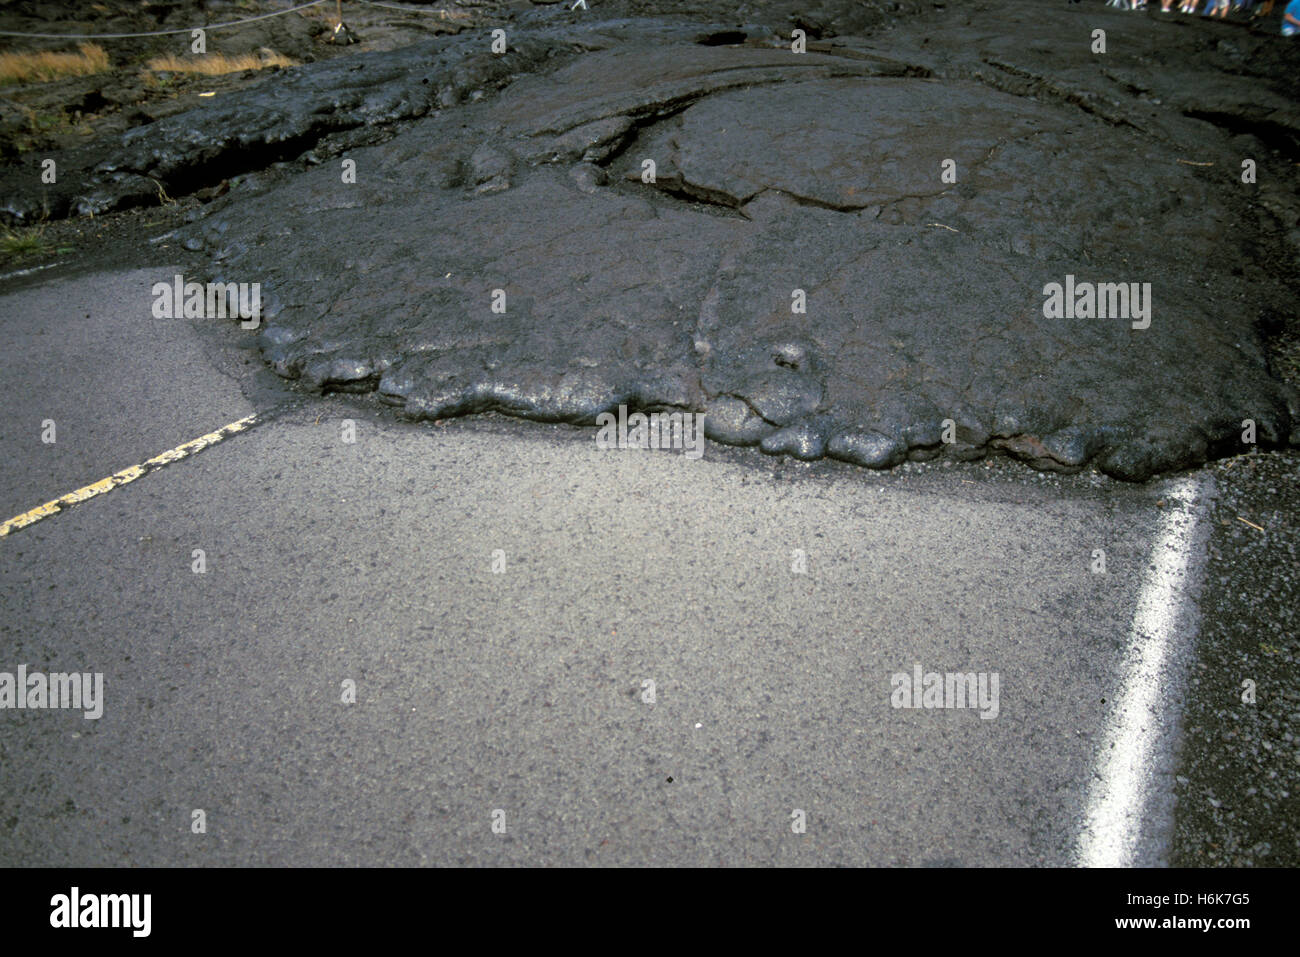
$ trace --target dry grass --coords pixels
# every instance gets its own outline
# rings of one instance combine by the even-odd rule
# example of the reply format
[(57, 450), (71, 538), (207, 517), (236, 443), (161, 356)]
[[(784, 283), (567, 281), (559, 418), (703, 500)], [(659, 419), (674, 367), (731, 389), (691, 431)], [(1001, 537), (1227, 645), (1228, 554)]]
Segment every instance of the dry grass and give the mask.
[(33, 81), (48, 81), (67, 76), (83, 76), (107, 71), (110, 66), (108, 54), (100, 46), (93, 44), (82, 44), (77, 52), (59, 52), (49, 51), (0, 54), (0, 85), (9, 85)]
[(48, 248), (43, 237), (44, 227), (35, 227), (17, 231), (5, 227), (0, 235), (0, 254), (7, 258), (17, 259), (32, 255), (44, 254)]
[(275, 67), (290, 67), (299, 65), (298, 61), (269, 50), (263, 50), (258, 53), (229, 56), (217, 53), (186, 57), (180, 57), (169, 54), (153, 58), (147, 62), (146, 69), (156, 72), (194, 73), (211, 76)]

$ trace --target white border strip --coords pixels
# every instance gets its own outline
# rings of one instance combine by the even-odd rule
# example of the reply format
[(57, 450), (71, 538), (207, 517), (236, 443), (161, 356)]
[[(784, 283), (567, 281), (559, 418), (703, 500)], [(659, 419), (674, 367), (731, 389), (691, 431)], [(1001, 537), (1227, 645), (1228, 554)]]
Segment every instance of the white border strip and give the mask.
[(1182, 664), (1193, 643), (1192, 624), (1182, 616), (1193, 593), (1195, 570), (1192, 561), (1198, 545), (1197, 533), (1206, 491), (1196, 479), (1189, 477), (1174, 482), (1164, 493), (1167, 511), (1150, 554), (1150, 561), (1129, 634), (1128, 648), (1121, 671), (1122, 685), (1109, 716), (1088, 799), (1088, 806), (1077, 849), (1077, 864), (1086, 867), (1130, 867), (1140, 864), (1144, 833), (1149, 834), (1159, 815), (1161, 792), (1157, 784), (1159, 772), (1172, 753), (1182, 693)]
[(10, 279), (28, 275), (63, 264), (62, 261), (58, 261), (19, 270), (1, 275), (0, 276), (0, 283)]

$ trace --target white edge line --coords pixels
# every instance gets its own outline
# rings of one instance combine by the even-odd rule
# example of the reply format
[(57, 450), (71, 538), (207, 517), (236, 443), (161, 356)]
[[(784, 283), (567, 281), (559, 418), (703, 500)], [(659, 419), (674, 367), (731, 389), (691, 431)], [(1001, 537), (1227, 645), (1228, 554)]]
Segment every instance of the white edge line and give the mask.
[(1076, 863), (1084, 867), (1135, 867), (1159, 794), (1154, 786), (1161, 764), (1170, 755), (1178, 720), (1182, 685), (1179, 667), (1193, 639), (1182, 612), (1194, 592), (1192, 559), (1196, 551), (1206, 490), (1200, 481), (1189, 477), (1178, 480), (1164, 492), (1169, 507), (1149, 555), (1149, 564), (1129, 633), (1120, 690), (1109, 713), (1089, 792), (1084, 824), (1077, 844)]

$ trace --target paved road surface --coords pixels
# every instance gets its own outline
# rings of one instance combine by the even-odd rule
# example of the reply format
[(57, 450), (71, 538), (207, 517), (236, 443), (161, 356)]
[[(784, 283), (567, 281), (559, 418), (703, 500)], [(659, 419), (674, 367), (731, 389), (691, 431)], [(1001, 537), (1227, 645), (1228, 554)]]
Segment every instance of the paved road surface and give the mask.
[[(69, 711), (4, 711), (0, 746), (0, 864), (1074, 864), (1111, 851), (1134, 863), (1158, 863), (1222, 841), (1214, 823), (1189, 817), (1174, 841), (1172, 796), (1181, 786), (1194, 805), (1213, 768), (1175, 779), (1174, 735), (1200, 616), (1191, 602), (1160, 605), (1207, 580), (1215, 623), (1237, 614), (1206, 572), (1204, 536), (1221, 525), (1209, 472), (1136, 487), (1089, 475), (1054, 478), (1015, 465), (913, 466), (882, 474), (829, 462), (808, 466), (710, 445), (700, 461), (662, 452), (597, 451), (591, 430), (487, 419), (410, 426), (368, 402), (297, 397), (273, 379), (235, 328), (149, 317), (149, 284), (176, 271), (166, 268), (12, 281), (0, 304), (5, 391), (0, 420), (0, 499), (5, 519), (256, 412), (252, 429), (0, 539), (0, 670), (103, 672), (105, 711), (97, 721)], [(974, 709), (902, 709), (891, 706), (891, 677), (915, 669), (997, 676), (996, 718)], [(1152, 747), (1129, 781), (1103, 758), (1120, 732), (1122, 748)], [(1294, 825), (1285, 824), (1263, 862), (1295, 857)], [(91, 382), (89, 406), (58, 386), (70, 376)], [(1123, 708), (1141, 699), (1153, 709), (1136, 724)], [(1133, 668), (1163, 654), (1145, 686)], [(56, 420), (57, 442), (41, 443), (43, 420)], [(1093, 572), (1094, 549), (1105, 549), (1106, 574)], [(204, 811), (206, 833), (192, 833), (194, 810)]]

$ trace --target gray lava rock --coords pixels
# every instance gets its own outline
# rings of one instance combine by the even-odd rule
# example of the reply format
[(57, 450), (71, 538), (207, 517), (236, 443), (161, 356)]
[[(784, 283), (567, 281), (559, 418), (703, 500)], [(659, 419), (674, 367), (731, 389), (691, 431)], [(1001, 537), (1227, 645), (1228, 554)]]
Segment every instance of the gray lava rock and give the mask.
[[(1071, 46), (1060, 58), (953, 26), (940, 16), (922, 30), (895, 29), (888, 51), (848, 37), (800, 53), (744, 31), (627, 20), (513, 32), (505, 58), (482, 53), (482, 38), (459, 37), (372, 59), (341, 60), (293, 71), (246, 102), (218, 105), (204, 143), (190, 113), (144, 127), (101, 169), (170, 177), (241, 150), (263, 151), (335, 130), (405, 121), (383, 144), (351, 143), (358, 182), (341, 186), (334, 165), (322, 162), (249, 200), (230, 195), (220, 225), (189, 226), (233, 281), (261, 281), (277, 315), (258, 341), (275, 370), (319, 390), (373, 391), (412, 417), (430, 419), (489, 410), (530, 418), (588, 423), (619, 406), (703, 410), (710, 438), (806, 459), (829, 456), (877, 469), (945, 454), (962, 460), (1000, 451), (1038, 468), (1072, 470), (1091, 464), (1133, 481), (1240, 450), (1243, 420), (1253, 420), (1263, 445), (1295, 441), (1300, 415), (1296, 392), (1273, 376), (1254, 319), (1267, 304), (1290, 301), (1284, 278), (1255, 269), (1243, 250), (1259, 240), (1260, 212), (1236, 178), (1240, 145), (1233, 132), (1177, 112), (1156, 112), (1134, 67), (1117, 68), (1126, 92)], [(1092, 291), (1118, 315), (1050, 307), (1054, 286)], [(1063, 28), (1042, 17), (1029, 29), (1064, 45)]]

